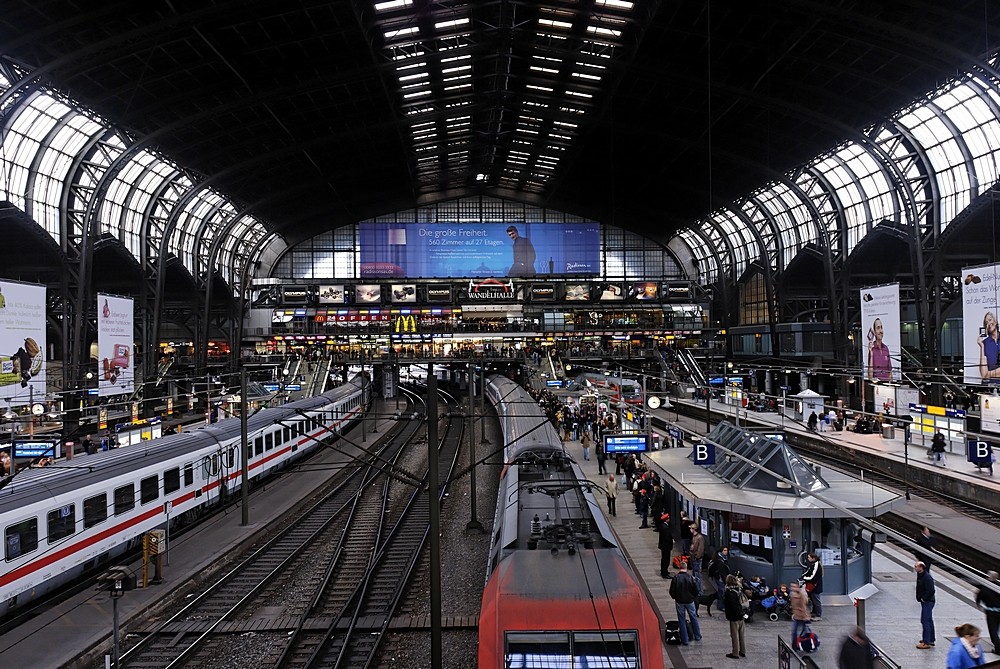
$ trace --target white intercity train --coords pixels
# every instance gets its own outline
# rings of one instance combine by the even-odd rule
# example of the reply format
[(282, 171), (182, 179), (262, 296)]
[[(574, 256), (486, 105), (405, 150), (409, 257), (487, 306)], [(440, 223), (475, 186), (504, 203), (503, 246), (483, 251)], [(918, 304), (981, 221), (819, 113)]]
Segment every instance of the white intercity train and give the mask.
[[(25, 469), (4, 481), (0, 493), (0, 526), (3, 532), (3, 560), (0, 564), (0, 617), (79, 577), (83, 573), (110, 563), (125, 551), (140, 544), (146, 531), (184, 525), (241, 489), (241, 427), (239, 418), (230, 418), (211, 425), (122, 448), (83, 456), (48, 467)], [(320, 395), (261, 410), (248, 418), (248, 469), (251, 482), (287, 465), (318, 447), (320, 441), (345, 428), (362, 416), (371, 387), (367, 377), (360, 374), (347, 383)]]

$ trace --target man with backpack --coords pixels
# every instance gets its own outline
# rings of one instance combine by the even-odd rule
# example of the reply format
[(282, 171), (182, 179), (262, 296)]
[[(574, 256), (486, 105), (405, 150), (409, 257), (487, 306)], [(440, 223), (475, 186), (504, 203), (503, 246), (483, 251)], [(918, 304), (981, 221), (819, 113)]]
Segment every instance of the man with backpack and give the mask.
[(678, 567), (678, 573), (674, 576), (669, 589), (669, 594), (675, 601), (675, 607), (679, 624), (681, 640), (681, 645), (688, 645), (689, 641), (688, 627), (690, 624), (695, 640), (701, 640), (702, 636), (698, 619), (695, 613), (695, 601), (698, 595), (698, 586), (692, 577), (687, 571), (688, 564), (682, 561)]

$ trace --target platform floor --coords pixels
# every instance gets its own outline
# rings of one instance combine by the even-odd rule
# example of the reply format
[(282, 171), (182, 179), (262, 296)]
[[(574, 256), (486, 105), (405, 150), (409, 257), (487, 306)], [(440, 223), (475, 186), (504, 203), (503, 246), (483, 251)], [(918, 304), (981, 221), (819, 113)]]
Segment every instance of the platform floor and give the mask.
[[(974, 607), (975, 588), (946, 574), (936, 574), (938, 593), (934, 615), (938, 641), (934, 650), (919, 650), (914, 647), (921, 637), (920, 608), (915, 599), (915, 575), (912, 570), (913, 556), (881, 543), (873, 557), (873, 581), (879, 592), (866, 602), (866, 628), (871, 638), (894, 660), (906, 669), (937, 669), (943, 667), (955, 626), (968, 622), (984, 628), (984, 648), (992, 650), (985, 628), (985, 616)], [(758, 667), (777, 667), (777, 636), (790, 642), (791, 622), (783, 619), (774, 623), (759, 615), (746, 628), (747, 659), (735, 660), (724, 657), (731, 649), (728, 626), (723, 614), (715, 610), (710, 618), (702, 606), (700, 620), (704, 639), (686, 647), (664, 645), (666, 666), (678, 669), (705, 669), (731, 666)], [(673, 601), (669, 595), (669, 581), (659, 576), (660, 554), (654, 529), (639, 529), (640, 521), (627, 493), (619, 491), (617, 516), (608, 519), (646, 588), (662, 620), (677, 620)], [(820, 649), (811, 656), (821, 668), (836, 667), (841, 642), (857, 620), (857, 611), (849, 597), (828, 595), (823, 598), (824, 619), (811, 625), (821, 640)], [(598, 464), (592, 452), (590, 461), (582, 461), (582, 449), (574, 451), (570, 454), (578, 458), (592, 481), (605, 480), (598, 473)], [(657, 468), (658, 453), (654, 452), (643, 457), (646, 462)], [(987, 662), (1000, 658), (987, 652)], [(614, 472), (614, 462), (608, 461), (609, 472)]]

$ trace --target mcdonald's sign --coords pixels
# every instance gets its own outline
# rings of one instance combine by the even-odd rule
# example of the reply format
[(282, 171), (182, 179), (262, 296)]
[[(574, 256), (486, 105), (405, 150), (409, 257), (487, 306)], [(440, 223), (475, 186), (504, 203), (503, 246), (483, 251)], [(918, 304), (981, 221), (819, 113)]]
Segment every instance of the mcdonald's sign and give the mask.
[(417, 321), (415, 316), (411, 314), (412, 315), (400, 315), (396, 317), (394, 328), (395, 333), (417, 333)]

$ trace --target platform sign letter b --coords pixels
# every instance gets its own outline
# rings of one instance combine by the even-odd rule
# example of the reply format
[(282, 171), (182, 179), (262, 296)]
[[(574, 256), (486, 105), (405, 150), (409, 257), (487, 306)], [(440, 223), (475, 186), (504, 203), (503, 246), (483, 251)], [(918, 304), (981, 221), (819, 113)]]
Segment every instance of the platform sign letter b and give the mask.
[(971, 439), (967, 440), (968, 454), (968, 462), (977, 462), (990, 461), (992, 453), (992, 443), (987, 441)]
[(715, 465), (715, 444), (705, 442), (693, 444), (693, 463), (699, 465)]

